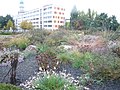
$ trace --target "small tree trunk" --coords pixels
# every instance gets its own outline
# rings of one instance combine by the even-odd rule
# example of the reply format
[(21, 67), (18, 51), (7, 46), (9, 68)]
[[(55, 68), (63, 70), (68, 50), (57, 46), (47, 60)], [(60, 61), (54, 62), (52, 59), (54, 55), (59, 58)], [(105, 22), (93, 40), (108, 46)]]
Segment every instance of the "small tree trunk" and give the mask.
[(12, 71), (11, 72), (10, 83), (15, 85), (16, 83), (16, 72), (18, 61), (18, 54), (14, 54), (13, 60), (11, 62)]

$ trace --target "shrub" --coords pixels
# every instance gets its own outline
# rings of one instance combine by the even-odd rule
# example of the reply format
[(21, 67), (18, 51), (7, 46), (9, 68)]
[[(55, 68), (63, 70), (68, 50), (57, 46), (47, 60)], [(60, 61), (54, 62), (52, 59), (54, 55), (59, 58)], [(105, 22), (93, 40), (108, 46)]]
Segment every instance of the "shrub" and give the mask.
[(101, 79), (101, 78), (105, 80), (112, 79), (110, 80), (118, 79), (120, 76), (120, 62), (119, 58), (112, 54), (107, 54), (105, 55), (95, 55), (94, 58), (93, 66), (94, 72), (93, 73), (93, 77), (96, 77), (97, 79)]
[(18, 37), (16, 38), (12, 38), (10, 41), (9, 46), (15, 46), (21, 50), (24, 50), (28, 45), (30, 41), (28, 38), (24, 37)]
[(70, 51), (72, 52), (67, 53), (69, 52), (62, 53), (57, 55), (57, 57), (61, 60), (63, 60), (61, 61), (66, 63), (67, 62), (71, 62), (73, 67), (77, 68), (81, 68), (85, 70), (86, 71), (87, 69), (87, 72), (89, 68), (88, 61), (89, 63), (92, 57), (93, 57), (92, 54), (88, 52), (84, 53), (84, 54), (77, 51)]
[(35, 29), (37, 30), (32, 30), (28, 33), (30, 33), (30, 35), (28, 35), (30, 40), (33, 44), (39, 44), (37, 43), (43, 44), (45, 39), (51, 34), (51, 32), (47, 30), (43, 30)]
[(71, 59), (70, 54), (71, 53), (65, 52), (64, 53), (60, 53), (57, 55), (57, 59), (58, 57), (62, 62), (66, 63), (70, 62)]
[(112, 52), (118, 55), (119, 58), (120, 56), (120, 46), (115, 46), (112, 48)]
[(13, 35), (15, 33), (9, 32), (0, 32), (0, 35)]
[(66, 31), (60, 30), (62, 31), (55, 31), (53, 32), (46, 38), (45, 43), (52, 46), (58, 46), (62, 44), (65, 44), (67, 41), (67, 35), (68, 35), (67, 31)]
[(84, 72), (88, 71), (87, 72), (91, 71), (91, 68), (90, 63), (92, 62), (93, 58), (93, 54), (89, 52), (81, 53), (77, 51), (78, 52), (75, 51), (71, 53), (72, 62), (71, 60), (72, 64), (72, 66), (76, 68), (81, 68)]
[(0, 90), (23, 90), (13, 85), (9, 84), (2, 84), (1, 82), (0, 86)]
[(38, 90), (60, 90), (64, 89), (65, 80), (58, 76), (52, 75), (50, 76), (46, 76), (38, 80), (36, 80), (35, 85), (35, 89)]
[[(47, 72), (48, 73), (44, 72), (41, 72), (39, 77), (33, 80), (31, 84), (34, 89), (35, 90), (81, 90), (81, 86), (79, 85), (79, 81), (74, 79), (73, 78), (73, 77), (62, 72), (57, 73), (53, 72), (55, 73)], [(40, 75), (43, 74), (45, 75)], [(41, 76), (43, 77), (40, 77)]]

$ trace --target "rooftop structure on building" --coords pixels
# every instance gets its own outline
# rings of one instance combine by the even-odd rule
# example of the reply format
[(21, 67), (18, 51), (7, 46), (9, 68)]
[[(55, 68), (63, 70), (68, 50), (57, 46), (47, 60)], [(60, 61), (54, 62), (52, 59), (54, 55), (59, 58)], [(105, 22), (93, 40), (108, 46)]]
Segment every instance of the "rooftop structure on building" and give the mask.
[(28, 22), (32, 22), (32, 26), (33, 24), (34, 28), (47, 29), (53, 29), (51, 30), (57, 29), (61, 26), (64, 26), (65, 24), (65, 8), (62, 7), (57, 5), (51, 4), (42, 6), (41, 8), (37, 8), (32, 10), (26, 11), (24, 11), (22, 6), (23, 4), (23, 2), (20, 2), (20, 4), (22, 4), (20, 8), (21, 8), (18, 14), (15, 18), (15, 24), (18, 29), (20, 29), (20, 23), (25, 20), (30, 21)]

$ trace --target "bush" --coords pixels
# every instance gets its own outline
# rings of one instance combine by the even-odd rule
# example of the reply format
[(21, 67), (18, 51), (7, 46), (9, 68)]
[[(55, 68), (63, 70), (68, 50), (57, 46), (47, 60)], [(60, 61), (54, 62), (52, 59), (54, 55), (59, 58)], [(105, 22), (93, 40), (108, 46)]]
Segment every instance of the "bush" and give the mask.
[(62, 44), (65, 44), (67, 42), (67, 38), (68, 34), (67, 31), (60, 30), (62, 31), (55, 31), (53, 32), (46, 38), (45, 43), (48, 45), (54, 46), (58, 46)]
[(30, 41), (28, 38), (24, 37), (18, 37), (16, 38), (12, 38), (8, 44), (10, 45), (8, 46), (14, 46), (20, 49), (20, 50), (24, 50), (28, 45)]
[(36, 81), (35, 84), (35, 89), (38, 90), (62, 90), (64, 88), (65, 80), (60, 77), (52, 75), (51, 76), (47, 76), (43, 78)]
[(92, 57), (93, 57), (91, 53), (88, 52), (84, 53), (84, 54), (77, 51), (70, 51), (72, 52), (67, 53), (69, 52), (62, 53), (57, 55), (57, 57), (61, 60), (63, 61), (61, 62), (66, 62), (64, 63), (68, 62), (66, 63), (71, 62), (73, 67), (76, 68), (81, 68), (85, 70), (86, 71), (87, 69), (87, 72), (89, 68), (88, 61), (89, 63)]
[(71, 53), (65, 52), (64, 53), (60, 53), (57, 55), (57, 59), (58, 57), (63, 63), (67, 63), (70, 62), (71, 59), (70, 54)]
[(31, 30), (30, 33), (29, 31), (30, 35), (28, 35), (30, 40), (33, 44), (43, 44), (45, 39), (51, 34), (51, 32), (47, 30), (41, 30), (37, 29), (35, 30)]
[(97, 55), (97, 53), (94, 57), (94, 61), (93, 59), (94, 62), (92, 62), (93, 66), (93, 72), (94, 70), (93, 74), (93, 77), (96, 77), (96, 79), (101, 79), (101, 78), (105, 80), (109, 80), (108, 79), (112, 80), (120, 78), (120, 62), (119, 58), (112, 54), (101, 55)]
[(0, 86), (0, 90), (23, 90), (13, 85), (9, 84), (2, 84), (1, 82)]
[(0, 35), (13, 35), (15, 33), (9, 32), (0, 32)]
[[(64, 78), (58, 75), (53, 74), (49, 75), (50, 74), (47, 75), (42, 78), (40, 78), (34, 81), (33, 84), (35, 88), (35, 90), (78, 90), (78, 87), (80, 89), (77, 85), (75, 86), (72, 81), (71, 83), (68, 79), (67, 81), (67, 76), (65, 80), (65, 76)], [(69, 76), (68, 78), (70, 78)]]

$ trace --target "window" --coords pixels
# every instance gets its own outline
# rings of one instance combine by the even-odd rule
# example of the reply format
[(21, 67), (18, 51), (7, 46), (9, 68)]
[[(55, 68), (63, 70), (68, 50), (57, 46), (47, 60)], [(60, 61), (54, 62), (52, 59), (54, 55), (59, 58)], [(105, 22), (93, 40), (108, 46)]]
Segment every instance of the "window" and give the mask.
[(40, 25), (40, 28), (42, 28), (42, 25)]
[(58, 15), (58, 20), (60, 18)]
[(49, 12), (47, 13), (50, 14), (53, 12), (51, 11)]
[(55, 16), (52, 17), (55, 18)]
[(35, 23), (38, 24), (38, 22)]
[(52, 7), (48, 7), (48, 9), (52, 9)]
[(44, 11), (48, 9), (46, 8), (44, 8)]
[(53, 22), (56, 23), (56, 20)]
[(39, 18), (36, 18), (36, 20), (39, 20)]
[(44, 21), (44, 23), (47, 23), (47, 21)]
[(48, 27), (52, 27), (52, 25), (48, 25)]
[(58, 13), (61, 15), (61, 12)]
[(61, 14), (64, 15), (64, 13)]
[(60, 9), (63, 10), (63, 8)]
[(48, 18), (52, 18), (52, 16), (48, 16)]
[(42, 20), (42, 17), (40, 17), (40, 20)]
[(59, 21), (58, 22), (59, 24)]
[(57, 14), (56, 10), (54, 13), (55, 14)]
[(52, 20), (51, 20), (49, 21), (48, 22), (48, 23), (52, 23)]
[(42, 24), (42, 21), (40, 21), (40, 24)]
[(53, 8), (56, 9), (56, 7)]
[(63, 23), (63, 21), (60, 21), (60, 23)]
[(61, 8), (58, 7), (57, 9), (59, 10)]
[(57, 25), (54, 26), (57, 27)]
[(44, 25), (44, 27), (47, 27), (47, 25)]

